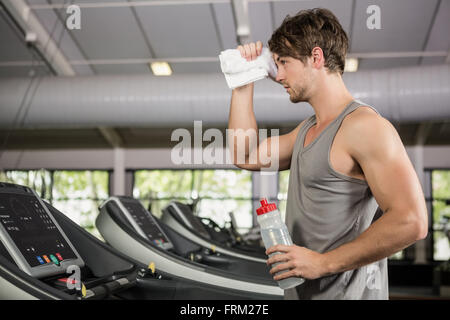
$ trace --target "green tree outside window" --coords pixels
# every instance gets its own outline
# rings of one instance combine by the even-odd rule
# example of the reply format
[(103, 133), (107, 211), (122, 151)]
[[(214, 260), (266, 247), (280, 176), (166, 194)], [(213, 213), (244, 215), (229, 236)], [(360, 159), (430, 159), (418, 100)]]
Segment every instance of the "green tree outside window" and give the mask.
[(432, 194), (433, 202), (432, 201), (433, 208), (433, 248), (434, 246), (433, 255), (433, 259), (437, 261), (446, 261), (450, 259), (450, 251), (449, 240), (444, 232), (445, 216), (450, 217), (450, 170), (432, 170)]
[(230, 219), (228, 214), (231, 210), (236, 213), (239, 227), (244, 228), (250, 228), (252, 221), (252, 210), (251, 201), (252, 197), (251, 184), (251, 173), (243, 170), (137, 170), (134, 174), (134, 181), (133, 196), (141, 200), (145, 207), (151, 206), (152, 213), (159, 218), (162, 214), (162, 209), (174, 200), (190, 204), (196, 201), (196, 214), (201, 217), (207, 217), (212, 219), (219, 225), (223, 227)]

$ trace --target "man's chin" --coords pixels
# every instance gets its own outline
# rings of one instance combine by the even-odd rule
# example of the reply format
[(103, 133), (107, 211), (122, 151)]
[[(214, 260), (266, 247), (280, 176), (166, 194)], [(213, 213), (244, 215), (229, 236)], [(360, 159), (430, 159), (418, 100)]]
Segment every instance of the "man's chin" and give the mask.
[(306, 100), (302, 98), (290, 96), (290, 98), (289, 96), (291, 102), (294, 103), (306, 102), (308, 100)]

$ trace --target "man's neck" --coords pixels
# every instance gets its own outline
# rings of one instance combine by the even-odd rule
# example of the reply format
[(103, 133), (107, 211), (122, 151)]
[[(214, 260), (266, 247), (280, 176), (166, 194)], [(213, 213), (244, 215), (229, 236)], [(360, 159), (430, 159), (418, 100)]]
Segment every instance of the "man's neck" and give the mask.
[(314, 109), (316, 117), (316, 127), (319, 128), (327, 125), (337, 117), (346, 107), (354, 99), (346, 87), (340, 75), (335, 75), (331, 76), (326, 76), (319, 80), (316, 87), (315, 93), (308, 101)]

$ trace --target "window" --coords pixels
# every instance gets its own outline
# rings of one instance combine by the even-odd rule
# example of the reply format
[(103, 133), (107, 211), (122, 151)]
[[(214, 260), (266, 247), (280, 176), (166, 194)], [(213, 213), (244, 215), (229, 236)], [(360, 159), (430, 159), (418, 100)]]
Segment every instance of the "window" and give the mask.
[(239, 229), (248, 229), (252, 227), (252, 181), (250, 172), (242, 170), (208, 170), (138, 170), (134, 172), (134, 178), (133, 197), (141, 200), (145, 207), (150, 207), (151, 211), (155, 216), (160, 217), (163, 209), (172, 201), (179, 201), (185, 203), (197, 202), (195, 207), (197, 216), (210, 218), (222, 227), (230, 220), (229, 212), (234, 212)]
[(187, 201), (191, 199), (192, 180), (192, 171), (188, 170), (139, 170), (134, 172), (134, 176), (133, 197), (140, 200), (146, 208), (149, 208), (149, 204), (151, 203), (151, 213), (160, 218), (163, 208), (166, 207), (172, 200), (183, 201)]
[(432, 178), (432, 224), (433, 252), (433, 260), (438, 261), (446, 261), (450, 259), (450, 249), (449, 244), (450, 238), (450, 170), (432, 170), (431, 180)]
[(199, 200), (196, 208), (199, 216), (211, 218), (222, 227), (225, 223), (231, 219), (229, 213), (233, 212), (236, 219), (237, 229), (250, 229), (252, 226), (252, 181), (251, 172), (240, 170), (197, 170), (194, 174), (194, 197), (197, 191)]
[(36, 191), (39, 196), (43, 199), (51, 202), (51, 182), (52, 178), (50, 172), (46, 170), (10, 170), (8, 171), (0, 171), (0, 181), (2, 181), (22, 185), (27, 186), (31, 188)]
[(27, 186), (35, 190), (41, 198), (47, 201), (57, 209), (63, 213), (76, 223), (100, 239), (102, 238), (95, 226), (95, 219), (98, 214), (98, 207), (102, 201), (106, 200), (108, 196), (109, 174), (107, 171), (91, 171), (87, 170), (81, 171), (60, 171), (38, 170), (12, 170), (0, 172), (0, 180)]
[(99, 212), (98, 207), (102, 202), (108, 198), (109, 174), (107, 171), (89, 171), (53, 171), (52, 205), (65, 214), (76, 223), (92, 234), (101, 239), (100, 234), (95, 226), (95, 220)]

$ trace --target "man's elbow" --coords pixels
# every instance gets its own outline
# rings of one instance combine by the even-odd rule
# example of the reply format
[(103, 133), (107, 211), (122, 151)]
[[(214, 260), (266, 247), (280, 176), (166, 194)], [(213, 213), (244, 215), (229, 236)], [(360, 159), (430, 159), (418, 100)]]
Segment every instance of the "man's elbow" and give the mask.
[(420, 224), (417, 229), (419, 230), (416, 233), (416, 241), (422, 240), (426, 238), (428, 234), (428, 228), (427, 223), (420, 223)]
[(423, 212), (416, 213), (412, 223), (414, 227), (413, 228), (414, 232), (415, 240), (416, 241), (422, 240), (426, 238), (428, 234), (428, 215), (426, 210)]

